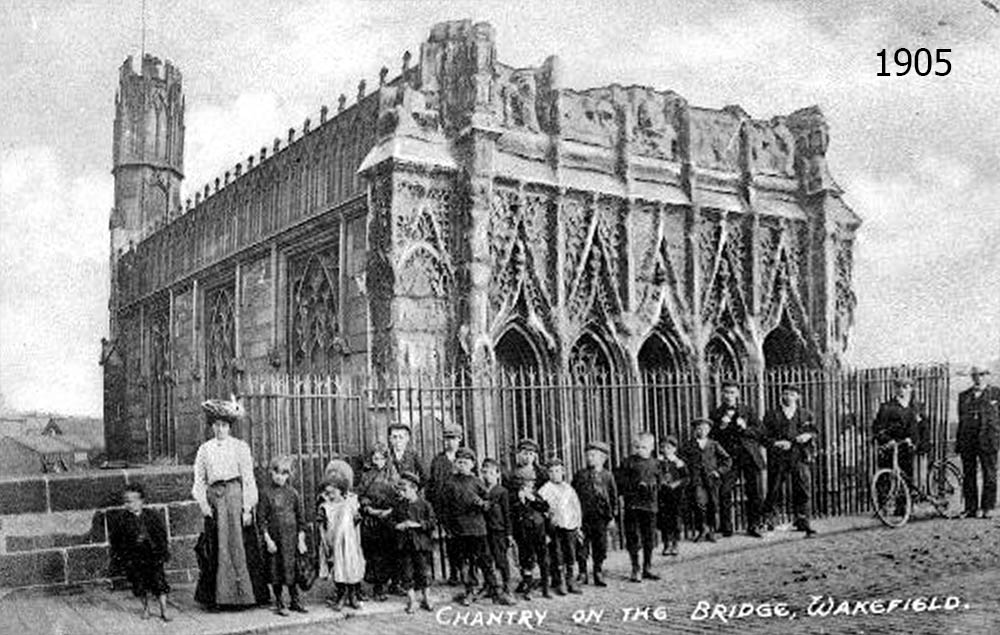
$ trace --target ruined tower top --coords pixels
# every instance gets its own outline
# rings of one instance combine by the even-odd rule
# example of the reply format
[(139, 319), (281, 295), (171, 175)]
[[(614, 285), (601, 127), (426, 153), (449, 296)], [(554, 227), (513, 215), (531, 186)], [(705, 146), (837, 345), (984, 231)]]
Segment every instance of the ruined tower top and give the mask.
[(180, 184), (183, 177), (184, 101), (180, 71), (169, 62), (163, 63), (157, 58), (148, 54), (143, 57), (140, 72), (135, 72), (131, 55), (126, 59), (119, 70), (119, 88), (116, 95), (113, 141), (113, 174), (115, 178), (115, 205), (112, 211), (110, 224), (113, 255), (147, 235), (157, 226), (168, 220), (171, 211), (180, 207)]

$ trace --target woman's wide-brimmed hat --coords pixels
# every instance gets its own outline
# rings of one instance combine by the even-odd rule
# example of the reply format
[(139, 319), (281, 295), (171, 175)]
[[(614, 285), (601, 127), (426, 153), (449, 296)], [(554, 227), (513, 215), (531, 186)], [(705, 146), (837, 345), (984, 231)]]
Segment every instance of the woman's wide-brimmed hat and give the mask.
[(231, 424), (235, 423), (244, 416), (244, 410), (234, 397), (229, 400), (211, 399), (205, 401), (200, 405), (205, 412), (209, 423), (211, 423), (216, 420), (226, 421)]

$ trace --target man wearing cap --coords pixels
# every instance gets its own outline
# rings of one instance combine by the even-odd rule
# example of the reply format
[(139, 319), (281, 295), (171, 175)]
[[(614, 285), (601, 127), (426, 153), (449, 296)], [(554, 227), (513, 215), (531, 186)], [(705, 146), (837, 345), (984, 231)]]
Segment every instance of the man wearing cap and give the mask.
[(454, 462), (463, 437), (462, 427), (454, 423), (448, 423), (443, 425), (443, 450), (434, 457), (430, 466), (430, 474), (426, 489), (426, 497), (433, 507), (438, 519), (441, 528), (446, 534), (445, 547), (448, 563), (448, 584), (454, 586), (459, 584), (458, 573), (458, 564), (451, 537), (453, 533), (448, 525), (444, 512), (445, 508), (445, 488), (454, 471)]
[(388, 435), (390, 455), (390, 460), (393, 464), (398, 474), (409, 472), (417, 475), (419, 479), (419, 486), (424, 486), (426, 479), (426, 472), (423, 462), (410, 446), (411, 430), (409, 426), (400, 422), (394, 422), (388, 426)]
[(248, 443), (230, 435), (231, 429), (243, 415), (242, 408), (234, 401), (211, 399), (202, 404), (207, 424), (212, 427), (213, 437), (200, 446), (195, 457), (192, 496), (199, 505), (205, 518), (205, 526), (198, 550), (200, 575), (195, 593), (195, 600), (206, 606), (246, 606), (267, 602), (269, 595), (265, 582), (259, 574), (261, 565), (252, 524), (252, 512), (258, 501), (258, 491), (255, 480), (251, 452)]
[(763, 511), (770, 520), (768, 525), (772, 526), (776, 507), (782, 502), (784, 485), (787, 480), (791, 480), (795, 518), (795, 528), (805, 532), (807, 539), (817, 532), (810, 526), (811, 484), (811, 469), (815, 452), (815, 438), (818, 432), (813, 422), (813, 414), (799, 406), (801, 395), (797, 386), (787, 385), (781, 389), (780, 406), (767, 412), (763, 422), (768, 450), (768, 492)]
[[(970, 373), (974, 385), (959, 394), (958, 406), (959, 420), (956, 448), (961, 457), (963, 469), (963, 491), (966, 518), (975, 518), (981, 510), (983, 519), (991, 517), (996, 503), (997, 491), (997, 459), (1000, 448), (1000, 388), (986, 384), (984, 377), (990, 373), (987, 369), (973, 366)], [(982, 470), (983, 487), (980, 499), (977, 480), (977, 467)]]
[(576, 472), (572, 484), (578, 495), (582, 511), (582, 528), (585, 542), (580, 550), (579, 562), (581, 577), (585, 583), (587, 570), (586, 555), (589, 550), (593, 561), (593, 581), (595, 586), (606, 587), (601, 569), (607, 554), (607, 528), (616, 515), (618, 495), (615, 481), (611, 473), (605, 466), (611, 453), (608, 444), (602, 441), (591, 441), (585, 448), (587, 467)]
[(746, 403), (741, 403), (739, 386), (732, 382), (724, 382), (722, 388), (722, 403), (711, 412), (710, 417), (713, 425), (710, 436), (721, 444), (732, 459), (732, 469), (723, 474), (719, 486), (719, 530), (724, 537), (733, 534), (733, 499), (737, 477), (742, 478), (747, 520), (747, 534), (753, 537), (761, 537), (761, 502), (766, 464), (765, 456), (761, 443), (763, 433), (755, 412)]
[(893, 398), (880, 405), (872, 428), (875, 440), (880, 447), (878, 462), (878, 467), (892, 467), (891, 442), (898, 444), (898, 462), (903, 473), (914, 483), (916, 478), (914, 470), (914, 454), (928, 451), (928, 443), (924, 418), (921, 405), (913, 399), (913, 381), (905, 377), (898, 377), (893, 380)]

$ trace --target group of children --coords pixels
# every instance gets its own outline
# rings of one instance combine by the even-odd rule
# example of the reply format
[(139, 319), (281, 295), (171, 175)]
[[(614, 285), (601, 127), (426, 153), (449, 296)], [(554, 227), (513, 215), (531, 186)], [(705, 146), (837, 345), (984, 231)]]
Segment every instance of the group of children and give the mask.
[[(502, 605), (511, 604), (509, 552), (511, 537), (517, 546), (520, 581), (514, 592), (527, 601), (536, 590), (543, 598), (580, 592), (579, 583), (605, 587), (603, 565), (608, 549), (608, 531), (617, 518), (619, 495), (623, 502), (623, 530), (634, 582), (659, 579), (651, 568), (656, 529), (662, 531), (664, 555), (677, 555), (683, 492), (690, 491), (701, 536), (712, 541), (709, 507), (721, 476), (729, 467), (729, 456), (708, 434), (712, 422), (697, 420), (694, 436), (683, 449), (671, 435), (661, 441), (661, 458), (653, 458), (654, 436), (644, 431), (632, 440), (632, 452), (613, 473), (607, 466), (611, 448), (604, 442), (594, 440), (585, 447), (586, 464), (568, 483), (563, 460), (554, 457), (543, 467), (538, 461), (538, 445), (530, 438), (518, 442), (514, 471), (504, 476), (497, 460), (486, 458), (481, 465), (482, 478), (476, 475), (476, 455), (466, 446), (456, 450), (451, 474), (443, 485), (437, 511), (423, 498), (420, 475), (407, 471), (396, 473), (384, 444), (377, 444), (355, 491), (352, 474), (332, 473), (321, 484), (317, 508), (319, 576), (335, 583), (332, 608), (360, 608), (362, 580), (371, 581), (374, 599), (384, 600), (386, 587), (391, 582), (407, 594), (406, 612), (413, 612), (416, 606), (432, 611), (428, 595), (434, 528), (439, 524), (445, 531), (450, 565), (457, 569), (464, 590), (454, 599), (464, 606), (483, 595)], [(270, 463), (270, 487), (262, 489), (257, 514), (270, 565), (269, 572), (277, 613), (306, 612), (299, 599), (297, 581), (307, 549), (302, 500), (290, 483), (292, 459), (276, 456)], [(148, 616), (148, 594), (157, 596), (164, 620), (167, 587), (162, 565), (168, 556), (162, 523), (156, 515), (142, 509), (142, 490), (131, 486), (124, 497), (132, 516), (127, 539), (133, 555), (126, 564), (136, 595), (143, 598), (144, 616)], [(282, 598), (285, 586), (290, 594), (287, 610)], [(478, 575), (482, 575), (483, 587), (477, 593)]]

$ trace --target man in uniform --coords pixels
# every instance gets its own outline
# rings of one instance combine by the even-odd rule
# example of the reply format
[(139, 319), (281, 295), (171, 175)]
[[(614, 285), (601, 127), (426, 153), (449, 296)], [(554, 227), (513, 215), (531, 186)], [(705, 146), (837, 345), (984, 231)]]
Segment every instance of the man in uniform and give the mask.
[[(989, 374), (988, 370), (975, 366), (969, 371), (974, 385), (959, 394), (958, 406), (959, 420), (956, 448), (961, 457), (963, 469), (963, 494), (965, 502), (965, 517), (974, 519), (981, 510), (983, 519), (991, 517), (996, 503), (997, 491), (997, 459), (1000, 448), (1000, 388), (986, 384), (984, 377)], [(977, 463), (982, 472), (983, 486), (981, 499), (977, 481)]]
[(710, 418), (713, 424), (710, 437), (719, 442), (733, 460), (732, 469), (723, 473), (719, 491), (719, 530), (724, 537), (732, 536), (733, 530), (733, 496), (737, 477), (742, 476), (746, 509), (747, 535), (760, 538), (761, 501), (766, 463), (765, 455), (760, 442), (763, 433), (755, 412), (740, 400), (739, 386), (732, 382), (725, 382), (722, 387), (722, 403), (711, 413)]
[[(763, 423), (765, 436), (768, 447), (768, 493), (764, 505), (764, 512), (768, 518), (773, 519), (776, 507), (782, 500), (785, 481), (791, 480), (795, 518), (795, 528), (805, 532), (807, 539), (816, 533), (809, 523), (811, 499), (811, 469), (815, 452), (814, 440), (817, 433), (812, 414), (799, 406), (801, 395), (798, 387), (787, 385), (781, 389), (780, 407), (766, 412)], [(773, 520), (768, 524), (773, 528)]]

